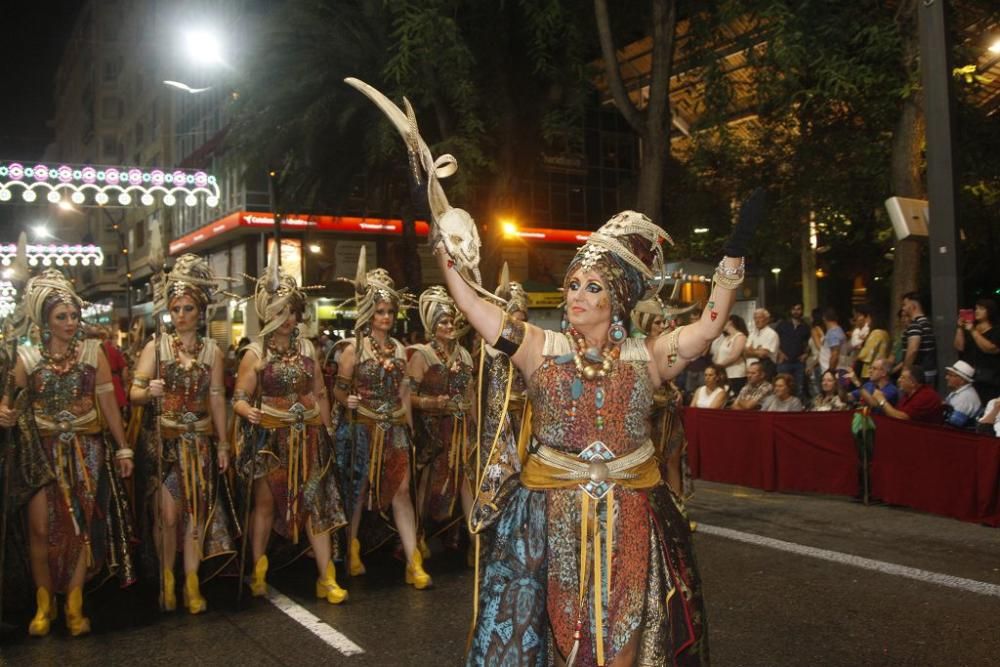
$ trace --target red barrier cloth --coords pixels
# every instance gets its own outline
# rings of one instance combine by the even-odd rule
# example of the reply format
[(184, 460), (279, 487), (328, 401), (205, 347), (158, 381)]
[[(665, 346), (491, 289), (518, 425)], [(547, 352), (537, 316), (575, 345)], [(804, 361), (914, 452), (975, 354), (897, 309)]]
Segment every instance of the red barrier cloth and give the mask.
[(686, 408), (685, 413), (685, 427), (688, 440), (688, 461), (694, 476), (706, 480), (742, 485), (772, 491), (791, 491), (851, 495), (857, 492), (857, 452), (850, 430), (852, 413), (777, 413)]
[(1000, 525), (1000, 507), (997, 502), (1000, 485), (1000, 439), (941, 427), (878, 416), (872, 474), (872, 493), (884, 501), (967, 521)]

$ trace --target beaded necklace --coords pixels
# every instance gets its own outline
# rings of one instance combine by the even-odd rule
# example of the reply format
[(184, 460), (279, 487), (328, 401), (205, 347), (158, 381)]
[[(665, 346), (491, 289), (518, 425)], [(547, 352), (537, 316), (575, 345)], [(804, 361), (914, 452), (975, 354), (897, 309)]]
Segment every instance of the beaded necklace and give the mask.
[(178, 333), (174, 332), (171, 336), (171, 342), (175, 357), (179, 359), (179, 353), (182, 351), (191, 358), (197, 359), (204, 347), (204, 339), (200, 336), (196, 336), (196, 341), (193, 349), (187, 348)]
[(77, 338), (73, 337), (66, 350), (63, 354), (59, 355), (52, 354), (47, 345), (40, 346), (40, 354), (43, 361), (51, 370), (59, 374), (65, 373), (72, 365), (76, 361), (76, 357), (78, 344)]
[(292, 341), (283, 349), (278, 348), (274, 341), (268, 336), (267, 345), (268, 352), (272, 354), (280, 360), (287, 361), (291, 360), (299, 354), (298, 346), (294, 345)]
[(587, 348), (585, 338), (571, 327), (569, 331), (571, 338), (575, 342), (574, 359), (576, 373), (571, 385), (571, 406), (569, 412), (570, 418), (575, 419), (578, 403), (584, 392), (584, 380), (589, 382), (596, 381), (594, 393), (594, 403), (596, 410), (594, 424), (598, 431), (603, 430), (605, 423), (603, 411), (606, 396), (604, 385), (605, 378), (612, 370), (614, 361), (619, 357), (620, 347), (609, 340), (599, 352), (594, 348)]
[(388, 337), (384, 345), (378, 343), (374, 336), (369, 334), (368, 338), (372, 350), (375, 356), (385, 371), (391, 371), (395, 364), (395, 346), (392, 341)]
[(448, 369), (453, 372), (458, 370), (458, 346), (457, 342), (453, 342), (451, 354), (447, 353), (443, 345), (436, 339), (430, 340), (430, 346), (436, 355), (446, 367)]
[[(201, 386), (201, 372), (197, 365), (197, 360), (204, 348), (204, 339), (200, 336), (196, 336), (195, 346), (190, 350), (185, 344), (178, 333), (174, 332), (170, 339), (175, 361), (175, 371), (169, 374), (170, 383), (169, 392), (174, 393), (180, 390), (184, 406), (190, 406), (192, 397), (197, 397)], [(191, 359), (189, 366), (184, 364), (181, 357), (181, 351)]]

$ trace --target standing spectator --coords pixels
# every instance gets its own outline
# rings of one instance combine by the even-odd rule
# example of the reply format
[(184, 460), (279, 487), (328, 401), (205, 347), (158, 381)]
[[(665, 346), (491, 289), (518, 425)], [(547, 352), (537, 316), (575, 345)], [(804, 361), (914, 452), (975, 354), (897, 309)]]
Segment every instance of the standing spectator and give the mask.
[(870, 378), (872, 364), (877, 359), (883, 359), (888, 356), (891, 340), (889, 333), (875, 319), (868, 304), (858, 304), (854, 309), (855, 330), (863, 332), (864, 334), (855, 357), (857, 366), (855, 370), (863, 382)]
[(778, 373), (786, 373), (792, 375), (799, 394), (803, 394), (805, 390), (805, 364), (809, 351), (810, 329), (803, 320), (803, 304), (794, 304), (790, 310), (789, 317), (780, 321), (775, 327), (779, 340), (779, 348), (777, 354), (777, 367)]
[(815, 396), (812, 400), (809, 409), (811, 411), (836, 411), (845, 410), (848, 408), (846, 396), (835, 372), (831, 370), (827, 370), (822, 373), (820, 384), (820, 393)]
[(871, 365), (871, 374), (869, 380), (861, 384), (856, 374), (852, 371), (848, 374), (848, 378), (856, 388), (850, 395), (851, 399), (856, 403), (863, 401), (873, 408), (876, 413), (881, 413), (882, 409), (878, 405), (872, 395), (876, 390), (880, 390), (888, 403), (893, 406), (897, 405), (899, 398), (898, 388), (893, 384), (889, 375), (890, 364), (888, 360), (879, 358), (874, 360)]
[(877, 390), (872, 394), (878, 406), (882, 408), (886, 415), (895, 418), (935, 424), (940, 424), (943, 420), (943, 405), (940, 395), (931, 387), (927, 384), (926, 375), (922, 368), (917, 365), (908, 365), (903, 368), (899, 378), (899, 388), (902, 394), (898, 407), (891, 406), (881, 391)]
[(732, 314), (729, 318), (723, 331), (723, 335), (713, 343), (713, 363), (725, 369), (730, 393), (737, 394), (747, 382), (747, 367), (743, 355), (746, 344), (748, 333), (745, 321), (738, 315)]
[(800, 400), (795, 394), (795, 382), (793, 377), (787, 373), (781, 373), (776, 376), (774, 383), (773, 394), (764, 399), (762, 405), (761, 410), (767, 412), (800, 412), (804, 409)]
[(809, 395), (813, 397), (820, 395), (820, 377), (822, 373), (819, 363), (819, 358), (825, 332), (825, 327), (822, 317), (822, 311), (818, 308), (814, 308), (811, 313), (809, 349), (806, 364), (806, 370), (808, 381)]
[(762, 401), (774, 391), (763, 362), (757, 362), (749, 366), (746, 385), (741, 390), (732, 406), (733, 410), (756, 410), (760, 409)]
[(911, 320), (903, 335), (905, 343), (905, 350), (902, 364), (895, 369), (901, 371), (905, 366), (912, 365), (920, 366), (923, 370), (926, 383), (933, 386), (937, 378), (937, 363), (936, 344), (931, 321), (926, 317), (920, 296), (915, 292), (910, 292), (903, 296), (903, 309)]
[(836, 310), (828, 306), (823, 312), (823, 317), (825, 332), (819, 354), (819, 366), (822, 372), (850, 368), (848, 361), (848, 352), (849, 344), (846, 334), (839, 324)]
[(894, 341), (892, 354), (893, 360), (893, 366), (891, 370), (891, 375), (898, 378), (906, 352), (906, 343), (905, 332), (912, 322), (905, 309), (901, 308), (897, 313), (897, 329), (900, 333), (899, 337)]
[(988, 429), (992, 426), (992, 432), (998, 437), (1000, 437), (1000, 398), (994, 398), (987, 404), (984, 415), (978, 421), (981, 426), (981, 430), (984, 428)]
[(779, 337), (773, 328), (769, 326), (771, 319), (770, 312), (763, 308), (759, 308), (754, 311), (753, 317), (754, 323), (754, 331), (749, 334), (744, 354), (748, 366), (764, 359), (768, 359), (773, 363), (777, 363), (777, 354), (779, 346)]
[(959, 319), (954, 342), (954, 346), (961, 359), (972, 365), (976, 371), (974, 385), (982, 400), (987, 402), (1000, 395), (1000, 328), (997, 328), (998, 320), (998, 307), (994, 300), (986, 298), (977, 300), (975, 304), (973, 321)]
[(970, 421), (975, 419), (982, 406), (982, 402), (972, 383), (976, 370), (968, 363), (960, 360), (945, 369), (945, 379), (950, 392), (945, 398), (946, 412), (946, 423), (957, 428), (964, 428)]
[(695, 390), (690, 403), (691, 407), (715, 409), (721, 409), (725, 405), (728, 395), (723, 381), (725, 377), (725, 370), (715, 365), (709, 364), (704, 371), (704, 385), (699, 387)]

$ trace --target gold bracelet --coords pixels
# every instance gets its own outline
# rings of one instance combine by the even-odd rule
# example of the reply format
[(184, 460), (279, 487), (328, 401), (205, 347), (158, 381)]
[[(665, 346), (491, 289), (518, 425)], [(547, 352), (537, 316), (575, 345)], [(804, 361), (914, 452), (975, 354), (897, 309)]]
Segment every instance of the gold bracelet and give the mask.
[(115, 453), (115, 458), (121, 460), (128, 459), (132, 459), (134, 456), (134, 451), (130, 448), (126, 447), (122, 447), (117, 449)]

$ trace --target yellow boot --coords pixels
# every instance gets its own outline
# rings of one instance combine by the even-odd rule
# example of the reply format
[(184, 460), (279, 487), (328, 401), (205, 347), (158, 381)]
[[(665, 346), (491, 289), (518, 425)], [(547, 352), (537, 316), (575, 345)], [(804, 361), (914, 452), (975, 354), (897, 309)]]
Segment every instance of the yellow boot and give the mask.
[(70, 590), (65, 607), (66, 621), (66, 625), (70, 635), (75, 637), (87, 634), (91, 631), (90, 619), (83, 615), (82, 605), (83, 599), (81, 587)]
[(416, 589), (421, 590), (430, 586), (432, 582), (431, 577), (424, 570), (422, 566), (423, 560), (419, 549), (415, 549), (409, 563), (407, 564), (405, 574), (405, 580), (407, 584), (413, 585)]
[(174, 611), (176, 608), (176, 594), (174, 572), (170, 569), (164, 569), (162, 577), (163, 585), (163, 589), (160, 594), (160, 607), (161, 611)]
[(196, 572), (191, 572), (186, 574), (184, 591), (184, 603), (190, 614), (199, 614), (207, 611), (207, 602), (200, 593), (198, 576)]
[(259, 558), (255, 564), (251, 579), (250, 586), (251, 593), (253, 597), (261, 597), (267, 595), (267, 590), (266, 575), (269, 563), (266, 554)]
[(366, 569), (361, 560), (360, 552), (361, 548), (360, 542), (357, 538), (353, 538), (350, 543), (348, 572), (350, 576), (358, 576), (366, 574)]
[(316, 585), (316, 598), (325, 598), (330, 604), (340, 604), (348, 598), (348, 592), (339, 586), (335, 577), (335, 569), (332, 561), (327, 564), (325, 575), (317, 580)]
[(55, 620), (57, 616), (57, 609), (52, 595), (45, 587), (39, 587), (36, 592), (37, 611), (34, 617), (30, 623), (28, 631), (30, 636), (41, 637), (47, 635), (50, 630), (51, 621)]

